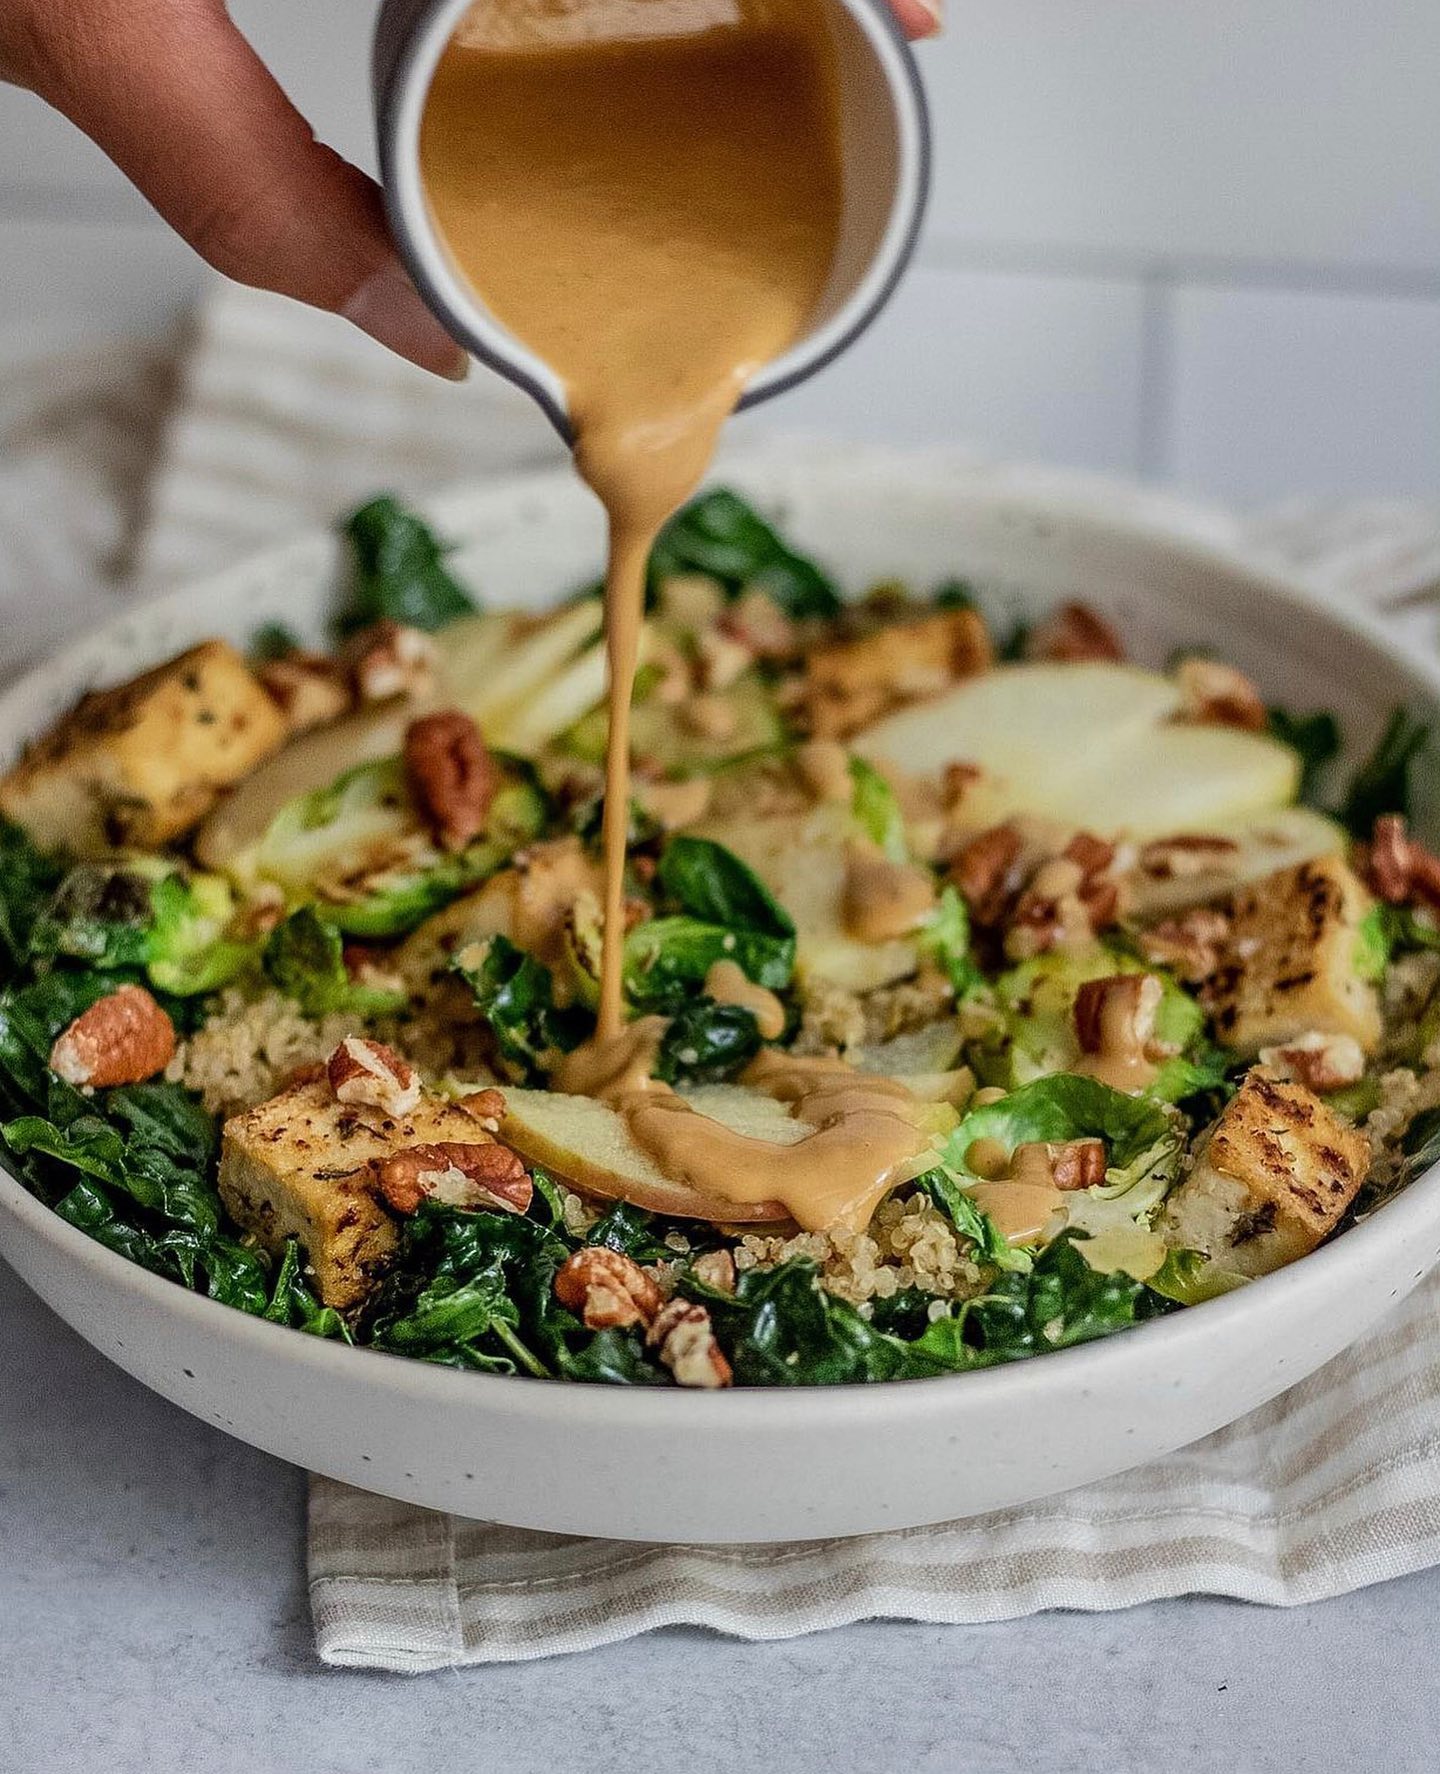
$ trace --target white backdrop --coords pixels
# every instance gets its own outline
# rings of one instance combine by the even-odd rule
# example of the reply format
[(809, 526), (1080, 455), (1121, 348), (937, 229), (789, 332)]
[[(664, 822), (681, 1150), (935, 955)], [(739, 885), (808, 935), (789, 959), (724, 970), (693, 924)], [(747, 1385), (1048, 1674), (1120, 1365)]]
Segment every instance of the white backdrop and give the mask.
[[(1024, 455), (1132, 472), (1219, 496), (1260, 501), (1293, 492), (1434, 493), (1440, 480), (1440, 5), (1426, 0), (952, 0), (947, 38), (921, 50), (937, 118), (939, 179), (921, 264), (876, 332), (845, 362), (774, 411), (776, 420), (886, 440), (968, 439)], [(162, 323), (201, 272), (90, 146), (26, 95), (0, 90), (0, 329), (106, 332)], [(233, 11), (328, 140), (367, 160), (366, 62), (374, 0), (234, 0)]]

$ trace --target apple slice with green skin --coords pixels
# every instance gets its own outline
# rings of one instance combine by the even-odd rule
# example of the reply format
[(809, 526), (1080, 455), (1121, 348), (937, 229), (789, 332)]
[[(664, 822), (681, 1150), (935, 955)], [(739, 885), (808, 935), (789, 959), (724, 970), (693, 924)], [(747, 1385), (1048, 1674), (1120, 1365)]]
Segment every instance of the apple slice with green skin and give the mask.
[[(528, 1162), (572, 1184), (581, 1194), (607, 1200), (621, 1200), (662, 1215), (738, 1224), (784, 1221), (790, 1216), (780, 1203), (744, 1203), (704, 1195), (669, 1178), (631, 1137), (623, 1116), (608, 1105), (586, 1097), (503, 1086), (506, 1107), (499, 1136)], [(739, 1134), (778, 1143), (795, 1143), (813, 1131), (772, 1098), (737, 1087), (716, 1087), (694, 1094), (695, 1107)]]
[[(1128, 877), (1127, 906), (1130, 917), (1146, 924), (1225, 897), (1241, 887), (1309, 860), (1347, 854), (1350, 838), (1338, 824), (1310, 808), (1293, 805), (1246, 816), (1239, 820), (1212, 822), (1200, 835), (1228, 840), (1235, 848), (1200, 861), (1189, 859), (1187, 867), (1172, 872), (1161, 865), (1152, 873), (1139, 864)], [(1197, 828), (1190, 826), (1180, 836), (1197, 836)]]
[(1169, 678), (1125, 664), (1005, 665), (934, 700), (905, 710), (857, 736), (853, 746), (863, 756), (913, 774), (937, 773), (947, 763), (975, 764), (983, 773), (965, 792), (960, 811), (965, 827), (978, 831), (1017, 814), (1036, 815), (1090, 831), (1147, 838), (1183, 830), (1195, 830), (1287, 805), (1297, 794), (1300, 765), (1294, 751), (1261, 734), (1176, 721), (1180, 692)]
[(492, 741), (491, 726), (522, 707), (561, 674), (579, 652), (594, 641), (604, 621), (599, 599), (585, 599), (561, 610), (538, 625), (512, 613), (480, 614), (449, 625), (439, 635), (440, 673), (446, 701), (467, 711)]

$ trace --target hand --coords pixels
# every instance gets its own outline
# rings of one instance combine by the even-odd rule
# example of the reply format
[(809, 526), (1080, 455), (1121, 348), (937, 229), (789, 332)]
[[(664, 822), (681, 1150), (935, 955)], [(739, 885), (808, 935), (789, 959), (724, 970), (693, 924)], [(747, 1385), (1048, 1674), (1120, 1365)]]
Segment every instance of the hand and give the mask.
[[(134, 182), (169, 224), (223, 275), (342, 315), (398, 354), (444, 377), (463, 378), (469, 360), (423, 304), (391, 246), (377, 185), (316, 138), (225, 12), (224, 0), (0, 0), (0, 79), (31, 89), (80, 126)], [(898, 19), (910, 37), (929, 35), (939, 27), (930, 0), (891, 0)]]

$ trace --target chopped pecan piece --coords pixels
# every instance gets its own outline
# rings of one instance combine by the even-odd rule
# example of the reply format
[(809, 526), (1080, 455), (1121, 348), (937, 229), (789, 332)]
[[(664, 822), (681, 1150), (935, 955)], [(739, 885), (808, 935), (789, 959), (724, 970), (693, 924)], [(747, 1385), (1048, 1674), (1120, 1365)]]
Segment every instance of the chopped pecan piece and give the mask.
[(1378, 897), (1390, 904), (1399, 905), (1421, 904), (1440, 910), (1440, 859), (1409, 835), (1407, 820), (1401, 815), (1383, 815), (1375, 821), (1371, 843), (1362, 849), (1358, 858), (1360, 871)]
[(1256, 732), (1266, 731), (1268, 724), (1268, 712), (1258, 689), (1250, 678), (1232, 666), (1204, 657), (1193, 657), (1182, 660), (1175, 674), (1182, 698), (1181, 719), (1190, 723), (1229, 726)]
[(496, 1133), (506, 1110), (502, 1091), (494, 1088), (486, 1088), (481, 1090), (468, 1093), (458, 1099), (458, 1106), (470, 1114), (489, 1132)]
[(438, 656), (435, 641), (421, 630), (386, 619), (363, 630), (352, 639), (343, 656), (361, 700), (369, 704), (403, 696), (421, 696), (432, 687)]
[(1281, 1078), (1298, 1083), (1317, 1093), (1331, 1092), (1358, 1082), (1365, 1072), (1365, 1057), (1359, 1042), (1350, 1035), (1316, 1032), (1305, 1034), (1283, 1044), (1260, 1049), (1259, 1062)]
[(1015, 826), (1006, 823), (979, 834), (964, 846), (951, 862), (949, 877), (965, 899), (975, 922), (985, 928), (1000, 925), (1011, 900), (1021, 884), (1015, 873), (1024, 848), (1023, 836)]
[(1124, 1066), (1137, 1066), (1154, 1057), (1156, 1021), (1164, 990), (1161, 979), (1151, 974), (1121, 974), (1085, 982), (1080, 988), (1074, 1006), (1074, 1023), (1082, 1052)]
[(632, 1258), (603, 1246), (589, 1246), (573, 1253), (557, 1272), (553, 1289), (559, 1302), (578, 1315), (589, 1329), (626, 1328), (639, 1324), (652, 1325), (665, 1302), (653, 1278)]
[(328, 1058), (326, 1070), (336, 1101), (350, 1105), (370, 1107), (396, 1118), (409, 1114), (421, 1099), (421, 1083), (413, 1067), (400, 1055), (385, 1044), (358, 1036), (350, 1036), (341, 1041)]
[(720, 615), (719, 625), (723, 631), (733, 636), (757, 658), (781, 660), (791, 657), (798, 648), (798, 631), (794, 622), (783, 612), (769, 593), (758, 587), (750, 587)]
[(1086, 1138), (1061, 1143), (1027, 1142), (1018, 1146), (1008, 1162), (1007, 1180), (1049, 1185), (1065, 1193), (1101, 1185), (1105, 1182), (1107, 1163), (1104, 1143), (1097, 1138)]
[(694, 1276), (705, 1285), (719, 1292), (734, 1293), (736, 1284), (736, 1271), (733, 1257), (729, 1251), (720, 1249), (704, 1253), (694, 1260), (691, 1266)]
[(106, 1088), (142, 1082), (164, 1070), (176, 1052), (176, 1035), (170, 1017), (148, 991), (131, 983), (98, 1000), (72, 1022), (53, 1044), (49, 1057), (50, 1069), (65, 1082), (80, 1088)]
[(1055, 662), (1122, 661), (1126, 658), (1124, 647), (1112, 626), (1089, 606), (1079, 602), (1070, 602), (1061, 607), (1031, 631), (1024, 648), (1026, 657), (1033, 660)]
[(1152, 964), (1167, 967), (1185, 984), (1198, 985), (1211, 978), (1218, 969), (1222, 950), (1229, 933), (1231, 919), (1217, 908), (1197, 907), (1139, 933), (1137, 940), (1143, 958)]
[(647, 1344), (657, 1349), (660, 1361), (669, 1368), (676, 1383), (683, 1387), (699, 1389), (721, 1389), (733, 1384), (732, 1370), (715, 1339), (709, 1313), (703, 1306), (681, 1299), (674, 1299), (662, 1309), (647, 1333)]
[(410, 725), (405, 736), (404, 757), (408, 779), (418, 802), (442, 847), (451, 852), (463, 850), (481, 831), (500, 783), (499, 771), (474, 720), (459, 711), (445, 711), (423, 717)]
[(296, 652), (260, 665), (256, 674), (287, 718), (292, 733), (298, 734), (336, 719), (352, 706), (352, 691), (346, 675), (339, 663), (324, 654)]
[(425, 1199), (434, 1199), (445, 1205), (468, 1210), (494, 1208), (523, 1214), (530, 1208), (534, 1185), (518, 1155), (498, 1143), (444, 1141), (411, 1147), (375, 1164), (375, 1174), (380, 1193), (394, 1212), (412, 1214)]

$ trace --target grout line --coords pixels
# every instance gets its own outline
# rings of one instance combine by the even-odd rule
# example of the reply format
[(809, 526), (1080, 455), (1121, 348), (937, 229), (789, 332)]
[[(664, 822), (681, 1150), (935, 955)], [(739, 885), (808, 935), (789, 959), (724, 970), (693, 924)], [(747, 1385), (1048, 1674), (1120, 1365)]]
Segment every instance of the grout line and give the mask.
[(1171, 455), (1174, 438), (1174, 378), (1173, 285), (1159, 269), (1145, 278), (1141, 292), (1137, 472), (1146, 481), (1167, 481), (1174, 471)]
[(987, 240), (935, 234), (923, 240), (916, 261), (931, 269), (986, 273), (1088, 278), (1098, 281), (1136, 283), (1158, 278), (1172, 285), (1267, 290), (1283, 292), (1427, 300), (1440, 300), (1440, 269), (1380, 264), (1370, 266), (1331, 261), (1271, 260), (1243, 255), (1134, 253), (1069, 243), (1030, 243)]

